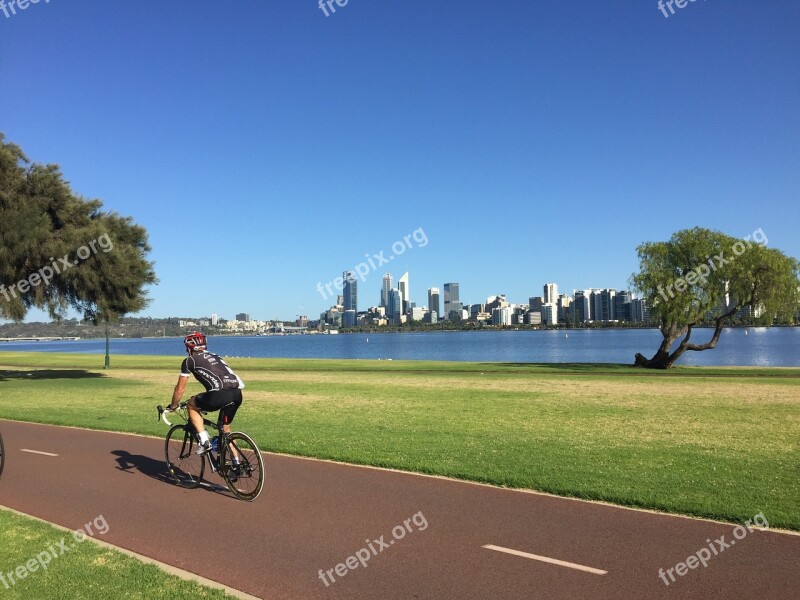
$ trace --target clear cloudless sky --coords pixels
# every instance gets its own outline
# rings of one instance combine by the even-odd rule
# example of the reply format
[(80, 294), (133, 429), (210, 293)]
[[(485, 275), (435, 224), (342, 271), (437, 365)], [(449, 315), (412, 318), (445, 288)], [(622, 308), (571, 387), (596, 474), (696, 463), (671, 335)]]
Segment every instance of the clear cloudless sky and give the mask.
[[(77, 194), (96, 199), (147, 228), (160, 283), (149, 290), (152, 303), (142, 314), (160, 317), (249, 314), (255, 319), (291, 319), (302, 313), (314, 318), (332, 303), (316, 290), (372, 254), (390, 255), (392, 243), (422, 227), (429, 244), (408, 250), (389, 265), (395, 280), (408, 269), (412, 301), (426, 305), (426, 288), (459, 281), (462, 301), (478, 302), (501, 292), (520, 304), (554, 280), (562, 292), (591, 287), (624, 287), (637, 267), (637, 244), (665, 239), (679, 229), (701, 225), (742, 237), (762, 227), (771, 246), (800, 257), (798, 198), (800, 185), (800, 3), (784, 1), (710, 0), (694, 2), (665, 19), (655, 0), (575, 1), (352, 0), (326, 17), (316, 0), (91, 2), (83, 0), (49, 0), (0, 18), (0, 129), (35, 162), (58, 163)], [(359, 284), (359, 309), (378, 304), (384, 266)]]

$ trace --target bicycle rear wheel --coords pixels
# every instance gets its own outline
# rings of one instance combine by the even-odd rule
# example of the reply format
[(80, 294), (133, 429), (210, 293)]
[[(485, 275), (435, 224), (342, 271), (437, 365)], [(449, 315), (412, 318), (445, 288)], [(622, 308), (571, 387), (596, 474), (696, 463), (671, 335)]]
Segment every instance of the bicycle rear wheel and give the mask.
[(3, 440), (1, 434), (0, 437), (0, 476), (2, 476), (3, 469), (5, 456)]
[[(262, 454), (250, 436), (240, 432), (233, 432), (228, 437), (228, 445), (224, 450), (222, 474), (230, 491), (238, 498), (245, 501), (253, 501), (259, 496), (263, 488), (264, 480), (264, 466)], [(238, 456), (239, 461), (238, 465), (233, 461), (233, 456)]]
[(205, 456), (195, 454), (196, 446), (193, 433), (184, 425), (174, 425), (166, 436), (165, 449), (165, 455), (168, 468), (170, 474), (179, 486), (190, 489), (198, 487), (201, 483), (205, 467)]

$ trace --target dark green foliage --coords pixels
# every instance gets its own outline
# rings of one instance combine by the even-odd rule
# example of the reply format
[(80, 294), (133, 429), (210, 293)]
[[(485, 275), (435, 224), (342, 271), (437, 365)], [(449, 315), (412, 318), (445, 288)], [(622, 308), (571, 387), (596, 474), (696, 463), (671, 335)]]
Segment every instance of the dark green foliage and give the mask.
[(21, 320), (32, 306), (43, 309), (58, 320), (72, 307), (94, 321), (113, 320), (122, 314), (137, 312), (147, 305), (144, 287), (156, 282), (153, 264), (145, 259), (150, 250), (145, 229), (119, 214), (102, 210), (102, 202), (83, 198), (74, 194), (57, 166), (32, 164), (17, 145), (5, 142), (5, 136), (0, 132), (0, 286), (0, 317)]

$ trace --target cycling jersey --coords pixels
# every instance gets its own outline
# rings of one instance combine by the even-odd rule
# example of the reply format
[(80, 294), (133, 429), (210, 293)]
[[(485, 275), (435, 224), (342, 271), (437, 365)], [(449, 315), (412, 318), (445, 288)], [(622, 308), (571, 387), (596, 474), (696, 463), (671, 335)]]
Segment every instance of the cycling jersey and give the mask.
[(188, 356), (181, 365), (181, 377), (192, 375), (205, 387), (206, 391), (213, 391), (225, 389), (244, 389), (244, 383), (228, 366), (220, 356), (207, 351), (203, 351)]

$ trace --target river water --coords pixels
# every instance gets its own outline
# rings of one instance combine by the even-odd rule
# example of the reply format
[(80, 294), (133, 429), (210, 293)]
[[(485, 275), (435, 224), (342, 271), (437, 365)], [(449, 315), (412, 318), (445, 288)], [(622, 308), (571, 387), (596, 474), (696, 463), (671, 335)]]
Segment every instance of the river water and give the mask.
[[(246, 357), (373, 359), (555, 363), (571, 362), (586, 363), (632, 363), (636, 352), (652, 357), (662, 337), (656, 329), (597, 329), (593, 330), (568, 330), (455, 332), (264, 336), (222, 336), (210, 338), (210, 349), (223, 356)], [(703, 366), (800, 366), (800, 327), (787, 328), (749, 328), (725, 329), (716, 349), (702, 352), (687, 352), (676, 364)], [(182, 338), (111, 339), (111, 354), (180, 356), (184, 354)], [(80, 340), (56, 342), (0, 342), (0, 351), (35, 351), (93, 353), (105, 353), (105, 340)], [(693, 335), (693, 342), (705, 342), (711, 337), (712, 329), (696, 329)]]

